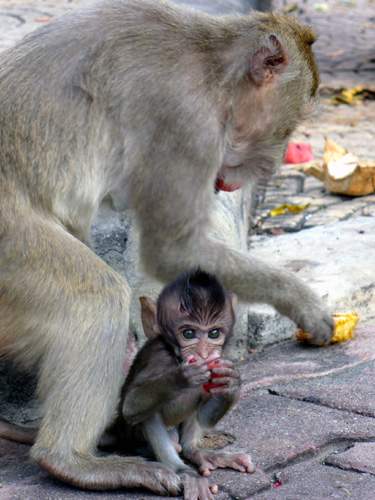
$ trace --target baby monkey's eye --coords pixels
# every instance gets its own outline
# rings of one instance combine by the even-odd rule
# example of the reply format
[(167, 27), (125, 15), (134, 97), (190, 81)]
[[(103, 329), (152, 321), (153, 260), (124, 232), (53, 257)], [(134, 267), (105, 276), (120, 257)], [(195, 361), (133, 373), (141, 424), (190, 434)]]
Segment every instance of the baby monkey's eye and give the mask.
[(221, 331), (218, 329), (214, 329), (210, 331), (209, 330), (208, 337), (211, 339), (215, 339), (219, 338)]
[(191, 329), (184, 329), (182, 333), (183, 337), (187, 340), (191, 340), (195, 338), (195, 331)]

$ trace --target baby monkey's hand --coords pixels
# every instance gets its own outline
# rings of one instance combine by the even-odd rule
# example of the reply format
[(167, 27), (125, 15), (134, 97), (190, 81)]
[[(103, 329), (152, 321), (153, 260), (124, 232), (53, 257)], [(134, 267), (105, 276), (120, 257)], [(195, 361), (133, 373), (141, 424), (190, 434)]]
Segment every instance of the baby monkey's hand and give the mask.
[(240, 374), (231, 361), (223, 359), (218, 359), (208, 364), (211, 372), (211, 379), (209, 383), (204, 385), (204, 389), (212, 395), (236, 393), (240, 387)]
[(183, 365), (181, 366), (182, 374), (185, 379), (190, 387), (196, 387), (201, 386), (209, 382), (211, 376), (211, 372), (209, 366), (212, 361), (217, 358), (217, 355), (212, 355), (205, 360), (197, 358), (191, 355)]

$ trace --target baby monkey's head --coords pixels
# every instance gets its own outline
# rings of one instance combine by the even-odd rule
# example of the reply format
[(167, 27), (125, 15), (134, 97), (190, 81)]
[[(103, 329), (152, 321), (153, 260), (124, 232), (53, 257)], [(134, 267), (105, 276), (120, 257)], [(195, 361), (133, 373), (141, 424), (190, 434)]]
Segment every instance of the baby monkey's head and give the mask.
[[(161, 335), (183, 361), (188, 361), (193, 358), (197, 359), (206, 359), (210, 356), (215, 354), (220, 357), (223, 348), (232, 334), (235, 321), (235, 310), (236, 298), (234, 294), (226, 291), (216, 277), (198, 268), (181, 274), (177, 279), (165, 287), (159, 295), (153, 315), (153, 336)], [(145, 321), (145, 305), (149, 309), (151, 305), (150, 299), (142, 298), (142, 317), (146, 335), (150, 337), (145, 330), (150, 328), (150, 322)], [(150, 319), (150, 310), (148, 315)]]

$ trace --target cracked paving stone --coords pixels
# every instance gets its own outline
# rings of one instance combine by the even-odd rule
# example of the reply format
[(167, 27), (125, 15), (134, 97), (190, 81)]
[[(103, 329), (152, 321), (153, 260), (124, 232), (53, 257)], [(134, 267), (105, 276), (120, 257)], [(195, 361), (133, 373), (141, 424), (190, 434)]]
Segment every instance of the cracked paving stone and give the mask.
[(308, 215), (306, 219), (305, 227), (313, 227), (319, 225), (325, 225), (337, 221), (345, 220), (353, 215), (362, 208), (366, 203), (362, 200), (352, 200), (348, 201), (345, 201), (341, 203), (332, 205), (328, 207), (323, 211), (320, 211), (314, 214)]
[(224, 419), (223, 426), (237, 437), (237, 442), (226, 449), (240, 449), (250, 454), (256, 466), (266, 471), (285, 466), (308, 456), (320, 453), (321, 449), (338, 442), (365, 440), (375, 439), (375, 422), (373, 418), (365, 417), (287, 398), (271, 395), (267, 393), (257, 394), (242, 400), (238, 406)]
[(258, 492), (267, 489), (271, 486), (271, 480), (261, 469), (257, 469), (254, 473), (248, 474), (240, 473), (236, 471), (221, 470), (213, 472), (212, 481), (218, 484), (219, 488), (219, 495), (215, 496), (215, 500), (228, 500), (228, 498), (241, 499), (246, 499), (249, 495), (253, 495)]
[[(261, 350), (256, 351), (245, 365), (240, 368), (242, 381), (242, 396), (247, 397), (252, 391), (277, 386), (281, 388), (296, 387), (304, 381), (314, 383), (326, 376), (336, 376), (338, 380), (343, 379), (344, 375), (349, 373), (352, 368), (364, 366), (375, 360), (375, 347), (374, 343), (375, 327), (358, 324), (355, 337), (349, 342), (333, 345), (326, 348), (312, 348), (302, 343), (291, 341), (273, 345)], [(298, 260), (292, 262), (299, 266), (309, 265), (313, 267), (315, 262)], [(357, 385), (357, 380), (353, 374), (353, 379), (347, 383)], [(366, 383), (371, 388), (372, 377)], [(352, 385), (348, 385), (348, 391), (352, 389)]]
[(304, 499), (313, 500), (338, 499), (367, 500), (374, 500), (375, 484), (375, 477), (368, 474), (361, 474), (350, 471), (345, 471), (335, 467), (326, 466), (322, 464), (312, 461), (306, 461), (287, 468), (278, 475), (280, 479), (281, 485), (279, 488), (273, 488), (264, 492), (252, 496), (250, 500), (300, 500)]
[(337, 373), (313, 379), (301, 380), (297, 380), (287, 384), (274, 386), (270, 389), (275, 393), (281, 396), (311, 402), (332, 408), (343, 410), (367, 416), (375, 417), (375, 388), (374, 384), (375, 376), (375, 362), (371, 361), (351, 368), (347, 368), (338, 375)]
[(375, 475), (375, 442), (370, 442), (368, 443), (357, 443), (351, 448), (343, 452), (330, 455), (325, 459), (325, 464), (333, 465), (346, 470), (351, 470)]

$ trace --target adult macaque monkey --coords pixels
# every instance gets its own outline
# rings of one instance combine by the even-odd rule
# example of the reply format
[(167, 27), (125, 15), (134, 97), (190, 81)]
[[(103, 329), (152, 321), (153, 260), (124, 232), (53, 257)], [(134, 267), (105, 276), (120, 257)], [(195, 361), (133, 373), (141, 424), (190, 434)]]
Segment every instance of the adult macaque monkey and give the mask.
[(141, 257), (148, 272), (165, 281), (172, 281), (179, 273), (196, 265), (214, 274), (243, 301), (269, 303), (311, 334), (311, 343), (323, 344), (330, 339), (332, 330), (331, 316), (319, 298), (292, 274), (235, 251), (208, 236), (216, 179), (220, 188), (230, 189), (271, 173), (281, 160), (288, 137), (313, 100), (318, 86), (318, 73), (311, 49), (314, 37), (310, 30), (289, 17), (257, 13), (248, 16), (215, 18), (154, 0), (113, 0), (94, 7), (69, 14), (28, 35), (21, 43), (0, 55), (0, 347), (27, 367), (39, 363), (39, 394), (44, 402), (44, 416), (31, 456), (54, 476), (81, 488), (98, 489), (144, 486), (158, 493), (178, 494), (179, 476), (163, 466), (115, 456), (97, 456), (96, 447), (100, 436), (113, 417), (123, 379), (122, 364), (126, 346), (130, 289), (125, 281), (94, 254), (87, 245), (90, 226), (101, 200), (108, 194), (135, 207), (141, 234)]
[[(214, 427), (238, 399), (240, 386), (239, 375), (232, 362), (221, 357), (224, 348), (232, 333), (235, 320), (234, 308), (235, 296), (226, 292), (214, 276), (199, 270), (182, 274), (161, 292), (156, 306), (150, 299), (142, 298), (142, 317), (145, 333), (150, 338), (136, 356), (124, 385), (117, 419), (110, 430), (120, 443), (125, 435), (125, 447), (129, 434), (135, 437), (138, 433), (149, 442), (157, 459), (176, 472), (184, 475), (185, 497), (190, 500), (212, 498), (207, 483), (194, 477), (195, 471), (183, 462), (178, 453), (179, 446), (184, 457), (198, 466), (202, 475), (207, 476), (217, 467), (228, 467), (244, 472), (252, 472), (254, 468), (248, 455), (241, 453), (230, 453), (200, 450), (199, 445), (203, 430)], [(177, 431), (177, 451), (170, 434)]]

